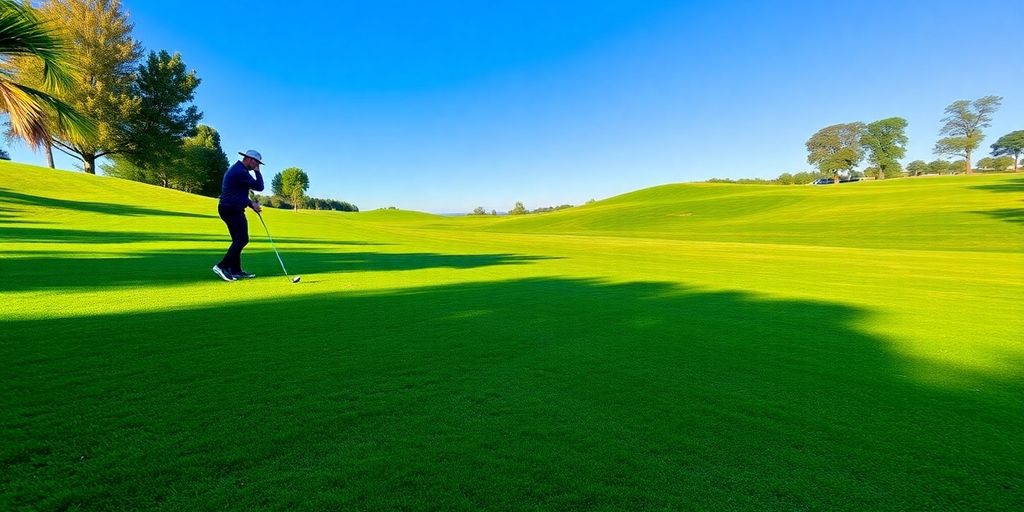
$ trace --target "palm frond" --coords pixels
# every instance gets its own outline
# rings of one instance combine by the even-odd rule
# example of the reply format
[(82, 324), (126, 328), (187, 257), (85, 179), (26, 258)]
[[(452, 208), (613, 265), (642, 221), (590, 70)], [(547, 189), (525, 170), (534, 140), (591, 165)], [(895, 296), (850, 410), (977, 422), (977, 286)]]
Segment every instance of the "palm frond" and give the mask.
[(39, 102), (15, 83), (7, 79), (0, 79), (0, 103), (9, 114), (9, 120), (11, 132), (24, 140), (32, 149), (36, 149), (41, 143), (50, 140), (46, 113)]
[(33, 99), (36, 104), (42, 106), (44, 111), (49, 110), (55, 117), (58, 131), (75, 143), (94, 138), (97, 134), (97, 125), (91, 118), (85, 116), (69, 105), (50, 95), (22, 84), (12, 83), (12, 86), (28, 97)]
[(37, 57), (42, 60), (44, 85), (47, 89), (60, 92), (73, 87), (73, 78), (70, 72), (69, 53), (64, 40), (54, 31), (41, 22), (31, 8), (13, 0), (0, 0), (0, 55)]

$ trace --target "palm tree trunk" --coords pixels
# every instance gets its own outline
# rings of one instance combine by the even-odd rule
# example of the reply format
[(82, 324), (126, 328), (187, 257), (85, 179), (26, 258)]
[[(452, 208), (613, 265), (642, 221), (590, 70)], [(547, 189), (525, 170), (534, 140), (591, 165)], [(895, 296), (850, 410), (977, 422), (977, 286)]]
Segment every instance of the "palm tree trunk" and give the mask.
[(83, 163), (83, 169), (85, 173), (90, 174), (96, 174), (95, 169), (95, 163), (96, 157), (93, 155), (82, 155)]
[(47, 162), (49, 168), (54, 169), (55, 167), (54, 162), (51, 142), (47, 141), (44, 145)]

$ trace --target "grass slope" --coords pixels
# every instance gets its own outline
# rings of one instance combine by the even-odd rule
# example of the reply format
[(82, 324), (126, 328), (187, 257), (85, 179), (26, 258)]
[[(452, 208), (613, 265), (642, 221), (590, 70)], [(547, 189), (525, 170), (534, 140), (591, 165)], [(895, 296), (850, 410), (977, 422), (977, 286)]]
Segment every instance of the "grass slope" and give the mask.
[(115, 179), (2, 163), (0, 169), (0, 501), (1, 510), (213, 509), (683, 509), (1010, 510), (1024, 507), (1024, 347), (1020, 306), (1024, 293), (1024, 177), (1008, 175), (939, 178), (821, 187), (685, 184), (642, 190), (580, 208), (523, 218), (448, 218), (395, 210), (361, 213), (266, 211), (264, 217), (298, 285), (286, 281), (254, 215), (243, 263), (260, 278), (233, 284), (216, 280), (209, 269), (228, 245), (213, 200)]
[[(1021, 179), (1005, 176), (964, 176), (930, 177), (823, 186), (791, 186), (714, 184), (710, 183), (665, 185), (622, 195), (608, 200), (551, 215), (525, 217), (495, 225), (494, 230), (591, 234), (600, 232), (618, 236), (842, 246), (849, 247), (979, 250), (1024, 250), (1024, 243), (1020, 239), (1024, 210), (1011, 194), (1024, 192)], [(1001, 202), (993, 193), (1005, 192)]]

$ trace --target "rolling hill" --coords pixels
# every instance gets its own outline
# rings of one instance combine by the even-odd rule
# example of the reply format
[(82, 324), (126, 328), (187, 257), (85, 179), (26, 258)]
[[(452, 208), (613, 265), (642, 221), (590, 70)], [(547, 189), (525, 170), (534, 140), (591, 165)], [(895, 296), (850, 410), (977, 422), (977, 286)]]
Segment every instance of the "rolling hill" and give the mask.
[(228, 245), (215, 200), (116, 179), (0, 162), (0, 440), (0, 510), (391, 509), (502, 509), (1013, 510), (1024, 504), (1021, 456), (1024, 451), (1024, 316), (1024, 176), (1008, 174), (907, 179), (816, 187), (679, 183), (641, 190), (572, 209), (519, 217), (448, 217), (394, 210), (355, 213), (267, 210), (264, 217), (290, 273), (304, 276), (298, 285), (286, 281), (257, 218), (249, 215), (251, 240), (242, 261), (258, 278), (225, 284), (209, 271)]

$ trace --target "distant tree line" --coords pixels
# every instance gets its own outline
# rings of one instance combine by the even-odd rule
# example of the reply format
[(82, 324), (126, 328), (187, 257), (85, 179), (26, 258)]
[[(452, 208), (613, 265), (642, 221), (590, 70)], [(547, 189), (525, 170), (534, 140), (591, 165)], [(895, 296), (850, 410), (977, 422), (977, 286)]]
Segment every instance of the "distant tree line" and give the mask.
[(304, 208), (319, 210), (327, 210), (353, 212), (358, 212), (359, 208), (348, 202), (332, 199), (325, 199), (305, 196), (305, 192), (309, 187), (310, 181), (308, 175), (300, 168), (290, 167), (273, 176), (270, 186), (272, 195), (255, 195), (256, 199), (264, 205), (276, 208), (296, 210)]
[[(928, 163), (916, 159), (904, 168), (899, 161), (904, 157), (908, 140), (906, 133), (907, 121), (899, 117), (892, 117), (866, 124), (862, 122), (840, 123), (823, 128), (806, 140), (807, 162), (818, 169), (814, 172), (783, 173), (774, 179), (727, 179), (713, 178), (708, 182), (775, 184), (807, 184), (825, 178), (836, 182), (864, 177), (880, 179), (931, 174), (973, 173), (972, 158), (984, 137), (982, 129), (989, 126), (993, 115), (1001, 105), (1002, 98), (998, 96), (987, 96), (973, 101), (965, 100), (955, 101), (946, 108), (933, 153), (957, 158), (951, 161), (940, 159)], [(1024, 129), (1004, 135), (991, 145), (991, 156), (979, 159), (975, 165), (979, 171), (992, 171), (1019, 170), (1020, 155), (1024, 150)], [(868, 165), (862, 170), (855, 170), (866, 158)]]
[[(557, 206), (543, 207), (532, 210), (527, 210), (522, 202), (517, 201), (513, 207), (513, 208), (508, 211), (508, 215), (522, 215), (543, 213), (566, 209), (575, 207), (573, 206), (575, 205), (565, 204)], [(469, 215), (498, 215), (497, 211), (493, 210), (489, 213), (481, 206), (477, 206)]]
[(809, 184), (825, 176), (821, 173), (808, 171), (800, 171), (802, 172), (792, 173), (784, 172), (774, 179), (752, 178), (729, 179), (727, 178), (714, 178), (707, 180), (707, 182), (714, 183), (760, 184), (773, 184), (790, 185)]
[[(348, 202), (331, 199), (325, 199), (310, 197), (305, 197), (303, 203), (305, 208), (316, 210), (328, 210), (350, 212), (359, 212), (358, 207)], [(286, 198), (275, 195), (264, 195), (256, 194), (255, 197), (262, 205), (282, 209), (296, 209), (292, 203)]]
[[(862, 171), (865, 175), (879, 179), (921, 174), (926, 170), (936, 173), (957, 172), (973, 173), (972, 158), (984, 137), (983, 128), (990, 126), (994, 113), (1000, 108), (1002, 97), (989, 95), (972, 101), (958, 100), (947, 106), (939, 133), (940, 137), (933, 146), (933, 154), (958, 158), (952, 162), (938, 161), (925, 165), (923, 161), (912, 162), (914, 169), (903, 169), (899, 161), (904, 157), (908, 138), (905, 133), (907, 120), (897, 117), (887, 118), (868, 124), (857, 122), (833, 125), (819, 130), (806, 142), (808, 163), (815, 165), (820, 173), (838, 182), (842, 176), (851, 176), (856, 166), (866, 157), (870, 165)], [(1024, 144), (1024, 134), (1019, 131), (1004, 136), (991, 146), (993, 158), (984, 158), (978, 161), (978, 168), (984, 170), (1004, 170), (1012, 166), (1016, 171), (1018, 158)]]

